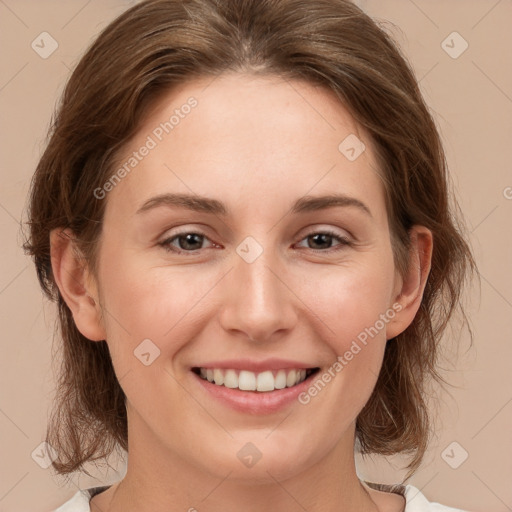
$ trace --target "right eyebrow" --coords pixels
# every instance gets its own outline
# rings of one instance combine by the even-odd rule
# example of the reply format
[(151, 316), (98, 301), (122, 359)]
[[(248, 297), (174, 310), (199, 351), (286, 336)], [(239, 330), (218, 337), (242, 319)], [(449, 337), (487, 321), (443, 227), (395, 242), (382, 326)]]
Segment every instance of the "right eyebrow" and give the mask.
[(176, 206), (199, 212), (211, 213), (224, 216), (227, 215), (228, 211), (224, 204), (216, 199), (187, 194), (166, 193), (153, 197), (148, 200), (137, 210), (137, 214), (145, 212), (161, 206)]

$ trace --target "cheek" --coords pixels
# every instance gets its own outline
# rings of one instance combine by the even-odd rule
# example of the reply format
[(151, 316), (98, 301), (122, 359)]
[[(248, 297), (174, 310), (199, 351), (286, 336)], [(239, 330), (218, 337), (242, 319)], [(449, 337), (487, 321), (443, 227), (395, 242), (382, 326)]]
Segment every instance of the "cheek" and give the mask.
[(394, 266), (391, 251), (380, 253), (380, 258), (369, 258), (356, 264), (329, 270), (328, 275), (317, 277), (315, 284), (305, 281), (303, 293), (311, 298), (311, 307), (321, 321), (317, 323), (315, 331), (321, 340), (330, 347), (332, 361), (331, 374), (324, 379), (337, 381), (335, 387), (342, 386), (345, 391), (357, 391), (357, 393), (341, 392), (332, 397), (333, 401), (342, 399), (346, 405), (350, 405), (357, 409), (362, 401), (368, 398), (375, 384), (382, 362), (386, 341), (386, 325), (396, 314), (390, 302), (392, 296), (394, 281)]
[(219, 279), (219, 273), (207, 268), (175, 266), (148, 267), (147, 261), (127, 251), (105, 248), (101, 259), (100, 278), (107, 336), (112, 355), (116, 357), (118, 365), (133, 364), (133, 352), (145, 340), (149, 339), (161, 352), (171, 356), (196, 335), (201, 327), (200, 316), (204, 317), (208, 301), (206, 297)]
[[(340, 351), (346, 348), (347, 341), (354, 339), (367, 328), (373, 326), (391, 305), (390, 301), (393, 292), (394, 278), (394, 268), (391, 253), (381, 252), (379, 257), (370, 256), (356, 263), (340, 266), (333, 266), (311, 280), (304, 281), (303, 288), (303, 295), (310, 297), (311, 305), (317, 315), (324, 321), (326, 329), (332, 333), (329, 338), (334, 340)], [(379, 322), (379, 330), (383, 330)]]

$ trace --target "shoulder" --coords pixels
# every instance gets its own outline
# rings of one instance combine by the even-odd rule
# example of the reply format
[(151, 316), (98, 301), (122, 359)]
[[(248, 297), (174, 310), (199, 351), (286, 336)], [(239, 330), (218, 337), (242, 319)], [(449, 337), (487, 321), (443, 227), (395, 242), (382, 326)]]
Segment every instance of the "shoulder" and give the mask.
[(442, 505), (436, 502), (429, 502), (419, 489), (412, 485), (396, 484), (382, 484), (365, 481), (364, 482), (367, 486), (377, 491), (401, 495), (405, 501), (405, 507), (403, 512), (469, 512), (463, 510)]
[(411, 485), (406, 485), (404, 496), (406, 500), (406, 507), (404, 512), (466, 512), (461, 509), (449, 507), (435, 502), (429, 502), (419, 489)]
[(111, 486), (101, 486), (77, 491), (70, 499), (53, 511), (54, 512), (90, 512), (90, 507), (89, 503), (92, 497), (101, 492), (109, 488)]

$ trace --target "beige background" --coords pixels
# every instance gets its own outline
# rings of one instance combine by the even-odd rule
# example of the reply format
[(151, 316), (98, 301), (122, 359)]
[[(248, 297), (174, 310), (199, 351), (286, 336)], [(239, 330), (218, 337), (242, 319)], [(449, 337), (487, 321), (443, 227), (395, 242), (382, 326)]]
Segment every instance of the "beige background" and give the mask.
[[(447, 377), (456, 387), (441, 399), (437, 432), (423, 466), (410, 482), (422, 490), (428, 499), (473, 511), (498, 512), (512, 510), (512, 380), (510, 376), (512, 317), (512, 175), (511, 171), (512, 75), (510, 66), (512, 5), (511, 0), (360, 0), (360, 5), (370, 14), (400, 27), (388, 26), (410, 59), (445, 140), (449, 164), (467, 222), (481, 275), (481, 290), (474, 286), (469, 311), (475, 335), (474, 345), (470, 349), (467, 334), (463, 334), (457, 362), (445, 364)], [(120, 474), (98, 472), (98, 480), (76, 476), (67, 484), (30, 458), (43, 439), (47, 412), (53, 393), (52, 358), (53, 307), (43, 301), (32, 263), (21, 251), (20, 221), (25, 219), (24, 209), (31, 176), (41, 152), (50, 117), (69, 71), (95, 35), (111, 20), (133, 3), (120, 0), (59, 1), (0, 0), (2, 63), (0, 68), (1, 148), (0, 231), (1, 236), (0, 307), (2, 334), (0, 417), (1, 444), (0, 469), (0, 511), (47, 511), (67, 500), (78, 488), (116, 481)], [(399, 457), (389, 463), (378, 458), (361, 463), (359, 474), (370, 481), (400, 482)], [(45, 30), (58, 42), (58, 49), (46, 59), (41, 58), (30, 45)], [(455, 60), (445, 52), (441, 43), (455, 30), (470, 46)], [(452, 53), (461, 49), (464, 42), (456, 35), (446, 40)], [(454, 358), (453, 337), (446, 338), (447, 356)], [(468, 457), (456, 470), (449, 466), (460, 462), (467, 451)]]

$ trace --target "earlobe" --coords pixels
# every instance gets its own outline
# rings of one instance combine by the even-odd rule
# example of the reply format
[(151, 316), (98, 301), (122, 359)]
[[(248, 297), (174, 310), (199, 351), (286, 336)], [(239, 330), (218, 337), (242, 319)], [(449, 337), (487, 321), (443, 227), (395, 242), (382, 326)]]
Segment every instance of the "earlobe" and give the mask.
[(401, 280), (400, 288), (393, 303), (400, 304), (400, 309), (396, 314), (392, 321), (388, 323), (386, 330), (387, 339), (392, 339), (405, 330), (413, 321), (420, 307), (431, 266), (431, 262), (433, 246), (433, 236), (431, 231), (427, 228), (423, 226), (413, 226), (410, 231), (410, 245), (408, 270)]
[(61, 295), (72, 313), (77, 328), (84, 336), (93, 341), (102, 341), (107, 337), (101, 321), (101, 311), (96, 288), (89, 281), (89, 275), (86, 262), (75, 243), (71, 230), (58, 228), (50, 232), (51, 260), (53, 275)]

